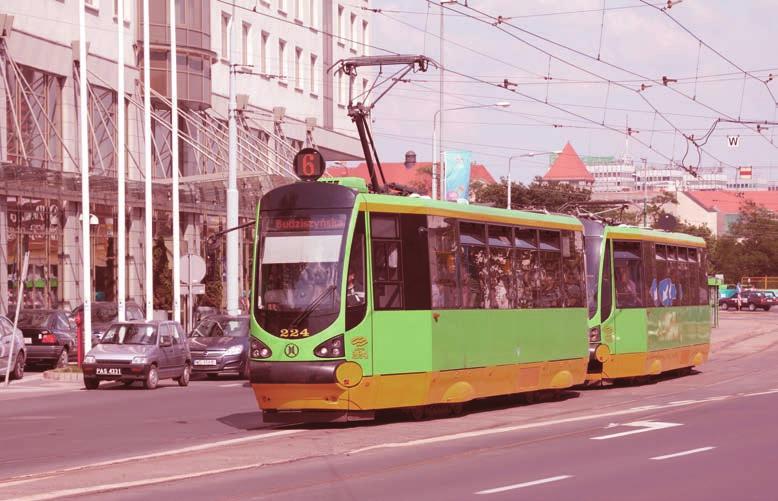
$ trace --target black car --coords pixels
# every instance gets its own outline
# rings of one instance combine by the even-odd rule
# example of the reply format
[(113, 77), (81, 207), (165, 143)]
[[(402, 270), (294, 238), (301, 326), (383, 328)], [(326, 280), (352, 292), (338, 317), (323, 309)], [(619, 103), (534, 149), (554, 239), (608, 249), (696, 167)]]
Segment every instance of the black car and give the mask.
[(27, 349), (26, 363), (28, 366), (42, 364), (57, 368), (65, 367), (76, 352), (76, 331), (68, 320), (67, 315), (63, 310), (22, 310), (19, 315), (18, 328), (22, 331)]
[(189, 339), (189, 348), (191, 353), (194, 373), (206, 374), (210, 378), (215, 378), (222, 374), (236, 374), (248, 379), (250, 368), (248, 360), (249, 342), (249, 316), (212, 315), (200, 321), (191, 333)]
[[(92, 346), (98, 344), (102, 336), (111, 324), (118, 321), (118, 304), (110, 302), (93, 302), (91, 305)], [(125, 321), (144, 321), (144, 314), (140, 307), (132, 301), (125, 302)], [(72, 311), (73, 318), (79, 318), (83, 311), (83, 303)]]

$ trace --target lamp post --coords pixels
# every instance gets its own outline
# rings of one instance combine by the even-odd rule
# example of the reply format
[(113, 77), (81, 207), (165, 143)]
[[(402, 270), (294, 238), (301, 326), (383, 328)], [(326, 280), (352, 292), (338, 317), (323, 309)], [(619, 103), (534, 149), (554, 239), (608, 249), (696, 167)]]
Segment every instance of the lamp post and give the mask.
[(519, 154), (510, 156), (508, 164), (507, 187), (507, 209), (511, 209), (512, 201), (512, 190), (511, 167), (511, 163), (514, 158), (530, 158), (541, 155), (547, 155), (555, 153), (553, 152), (531, 152), (529, 153)]
[(438, 172), (435, 166), (436, 162), (435, 155), (439, 154), (438, 161), (440, 165), (441, 175), (445, 186), (445, 172), (443, 169), (443, 153), (442, 136), (437, 147), (437, 121), (440, 113), (446, 111), (452, 111), (468, 109), (474, 109), (495, 107), (506, 108), (510, 106), (510, 102), (504, 101), (500, 101), (495, 103), (482, 105), (475, 105), (451, 108), (445, 110), (441, 109), (437, 110), (433, 117), (433, 151), (432, 174), (432, 199), (438, 199)]

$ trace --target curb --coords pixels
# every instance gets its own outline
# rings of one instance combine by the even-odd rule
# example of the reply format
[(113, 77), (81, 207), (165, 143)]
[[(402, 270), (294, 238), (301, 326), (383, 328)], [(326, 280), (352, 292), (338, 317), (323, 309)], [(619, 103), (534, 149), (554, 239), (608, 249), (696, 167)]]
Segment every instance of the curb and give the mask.
[(80, 372), (63, 372), (55, 370), (48, 370), (43, 372), (43, 378), (48, 380), (52, 380), (64, 382), (83, 383), (83, 374)]

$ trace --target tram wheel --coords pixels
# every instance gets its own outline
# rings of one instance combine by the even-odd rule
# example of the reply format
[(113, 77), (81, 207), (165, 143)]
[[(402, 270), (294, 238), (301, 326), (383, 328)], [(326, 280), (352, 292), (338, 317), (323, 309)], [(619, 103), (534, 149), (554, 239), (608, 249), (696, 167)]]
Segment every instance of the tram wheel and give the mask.
[(464, 412), (464, 403), (461, 402), (457, 403), (449, 404), (449, 409), (451, 416), (457, 417), (462, 415)]
[(530, 405), (535, 404), (538, 400), (538, 396), (537, 392), (533, 391), (528, 392), (522, 394), (523, 398), (525, 404)]
[(407, 411), (412, 420), (416, 421), (420, 421), (425, 420), (428, 416), (425, 406), (419, 406), (411, 408)]

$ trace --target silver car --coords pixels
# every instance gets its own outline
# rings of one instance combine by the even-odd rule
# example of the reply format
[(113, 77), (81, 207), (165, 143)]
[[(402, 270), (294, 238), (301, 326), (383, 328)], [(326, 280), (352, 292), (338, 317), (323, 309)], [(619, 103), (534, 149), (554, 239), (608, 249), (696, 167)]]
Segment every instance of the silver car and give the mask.
[(191, 374), (191, 358), (186, 338), (180, 324), (173, 321), (152, 321), (148, 322), (125, 322), (112, 324), (106, 331), (98, 345), (87, 353), (83, 362), (84, 385), (88, 389), (97, 389), (101, 380), (120, 381), (127, 386), (131, 385), (136, 381), (141, 381), (148, 390), (156, 388), (160, 379), (171, 378), (177, 381), (180, 386), (188, 386)]
[(22, 333), (18, 328), (14, 331), (13, 324), (7, 317), (0, 315), (0, 380), (5, 380), (5, 376), (9, 363), (11, 367), (10, 379), (20, 379), (24, 376), (25, 358), (25, 342)]

